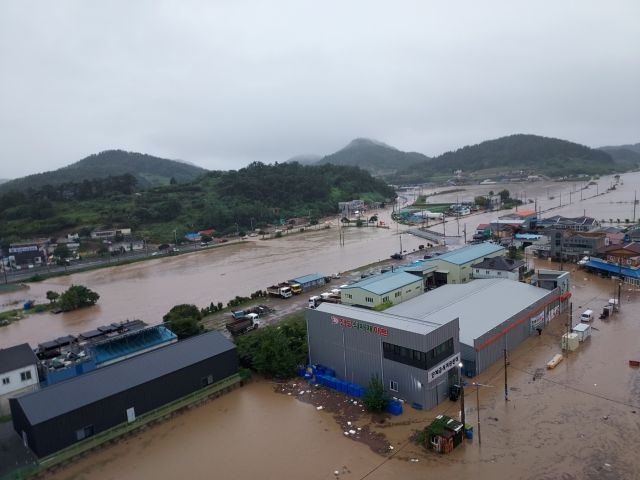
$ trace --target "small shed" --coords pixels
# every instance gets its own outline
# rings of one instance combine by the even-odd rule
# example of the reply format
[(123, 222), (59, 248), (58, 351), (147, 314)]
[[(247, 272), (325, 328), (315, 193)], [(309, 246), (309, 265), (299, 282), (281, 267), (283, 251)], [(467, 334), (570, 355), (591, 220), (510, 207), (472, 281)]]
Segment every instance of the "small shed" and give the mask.
[(438, 415), (430, 425), (426, 428), (427, 436), (427, 447), (439, 453), (449, 453), (462, 442), (464, 431), (462, 423), (444, 415)]

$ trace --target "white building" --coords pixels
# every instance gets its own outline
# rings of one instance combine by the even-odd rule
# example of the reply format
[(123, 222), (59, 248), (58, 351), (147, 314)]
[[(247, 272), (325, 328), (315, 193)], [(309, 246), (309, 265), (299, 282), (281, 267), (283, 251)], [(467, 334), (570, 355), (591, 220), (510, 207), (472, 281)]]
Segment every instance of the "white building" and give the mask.
[(518, 281), (522, 279), (525, 269), (525, 262), (521, 260), (516, 260), (500, 256), (501, 257), (486, 258), (481, 262), (472, 265), (472, 272), (473, 278), (479, 279), (502, 278)]
[(39, 388), (39, 381), (37, 369), (37, 359), (29, 344), (26, 343), (0, 350), (0, 415), (10, 415), (9, 403), (9, 399), (23, 393), (29, 392)]

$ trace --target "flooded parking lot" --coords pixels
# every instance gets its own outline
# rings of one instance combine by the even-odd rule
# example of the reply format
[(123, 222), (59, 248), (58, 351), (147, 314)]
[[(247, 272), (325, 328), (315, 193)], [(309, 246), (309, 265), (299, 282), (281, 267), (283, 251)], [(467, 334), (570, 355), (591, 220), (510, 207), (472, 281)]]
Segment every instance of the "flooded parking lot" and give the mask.
[[(428, 412), (406, 408), (403, 415), (377, 425), (366, 414), (354, 421), (384, 435), (394, 448), (387, 456), (374, 453), (367, 444), (347, 439), (331, 414), (286, 394), (275, 393), (269, 381), (258, 381), (79, 461), (54, 476), (56, 480), (150, 478), (167, 479), (182, 476), (189, 478), (292, 478), (331, 479), (337, 470), (340, 478), (388, 479), (394, 477), (411, 479), (434, 478), (444, 475), (483, 479), (507, 478), (522, 479), (638, 479), (637, 452), (640, 448), (640, 372), (628, 366), (629, 358), (640, 358), (640, 321), (638, 315), (640, 300), (638, 292), (624, 289), (621, 313), (606, 321), (595, 319), (593, 336), (552, 371), (544, 369), (546, 362), (560, 350), (560, 336), (565, 330), (566, 317), (558, 317), (539, 336), (531, 337), (510, 353), (508, 373), (509, 401), (504, 400), (504, 371), (498, 363), (476, 379), (493, 387), (480, 390), (480, 405), (482, 446), (478, 446), (477, 427), (475, 438), (446, 456), (435, 455), (408, 441), (412, 432), (423, 427), (437, 414), (459, 415), (459, 404), (448, 401)], [(615, 289), (614, 282), (575, 270), (573, 277), (573, 312), (576, 319), (582, 309), (600, 310)], [(466, 389), (466, 422), (477, 425), (476, 389), (469, 385)], [(536, 369), (541, 376), (534, 380)]]

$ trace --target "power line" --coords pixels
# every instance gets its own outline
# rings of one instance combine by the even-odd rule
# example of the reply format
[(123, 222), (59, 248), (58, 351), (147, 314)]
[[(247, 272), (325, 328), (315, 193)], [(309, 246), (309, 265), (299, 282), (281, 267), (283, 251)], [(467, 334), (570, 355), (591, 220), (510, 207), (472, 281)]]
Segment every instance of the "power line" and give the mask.
[[(565, 388), (597, 398), (599, 398), (614, 403), (632, 408), (636, 408), (640, 409), (640, 406), (628, 403), (609, 397), (599, 394), (580, 389), (576, 387), (571, 386), (564, 383), (543, 377), (540, 378), (544, 381), (546, 381)], [(534, 375), (534, 373), (530, 371), (511, 366), (514, 369), (527, 374)]]

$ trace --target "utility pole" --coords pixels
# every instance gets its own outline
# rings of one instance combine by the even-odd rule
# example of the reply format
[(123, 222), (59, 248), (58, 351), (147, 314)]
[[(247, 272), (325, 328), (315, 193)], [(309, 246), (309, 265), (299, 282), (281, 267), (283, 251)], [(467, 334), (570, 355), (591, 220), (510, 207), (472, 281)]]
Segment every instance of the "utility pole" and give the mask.
[(463, 425), (463, 429), (466, 422), (465, 412), (464, 393), (464, 385), (462, 377), (462, 371), (463, 363), (461, 362), (460, 361), (458, 365), (459, 369), (460, 395), (461, 420), (461, 422)]
[(637, 195), (637, 191), (634, 191), (634, 196), (633, 213), (633, 223), (635, 223), (636, 219), (636, 211)]
[(467, 231), (466, 228), (466, 222), (463, 227), (464, 241), (465, 245), (467, 243), (466, 236)]
[(476, 400), (477, 406), (476, 404), (477, 411), (478, 443), (480, 447), (481, 445), (481, 439), (480, 418), (480, 410), (479, 393), (480, 387), (488, 387), (490, 388), (494, 386), (492, 385), (488, 385), (475, 382), (474, 381), (473, 385), (476, 386)]
[(508, 365), (509, 365), (507, 356), (506, 335), (505, 333), (505, 338), (504, 359), (504, 391), (505, 401), (509, 401), (508, 394), (508, 382), (507, 375), (508, 377), (507, 369)]
[(479, 384), (476, 384), (476, 394), (477, 406), (476, 404), (477, 412), (477, 419), (478, 441), (480, 447), (481, 445), (481, 428), (480, 415), (480, 411), (479, 392), (480, 388)]

